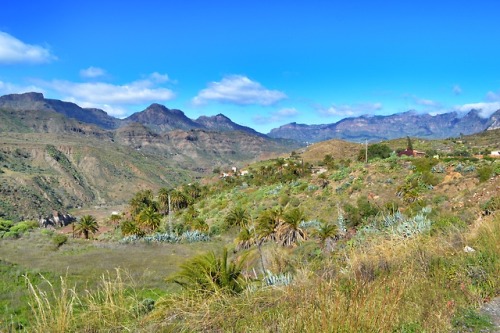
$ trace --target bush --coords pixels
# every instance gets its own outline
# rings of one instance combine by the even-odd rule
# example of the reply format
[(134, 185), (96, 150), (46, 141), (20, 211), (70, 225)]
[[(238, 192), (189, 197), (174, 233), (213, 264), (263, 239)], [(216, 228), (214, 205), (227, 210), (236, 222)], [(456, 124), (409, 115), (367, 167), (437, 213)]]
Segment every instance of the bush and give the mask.
[[(390, 157), (392, 150), (388, 145), (384, 144), (373, 144), (369, 146), (367, 151), (368, 159), (369, 160), (376, 158), (384, 159)], [(364, 149), (359, 150), (358, 159), (360, 161), (364, 161), (366, 156), (366, 150)]]
[(68, 239), (67, 235), (57, 233), (59, 234), (55, 234), (51, 239), (53, 244), (58, 248), (65, 244), (68, 240)]
[(485, 165), (478, 169), (477, 168), (477, 172), (480, 182), (484, 182), (490, 179), (493, 175), (494, 171), (492, 167), (488, 165)]

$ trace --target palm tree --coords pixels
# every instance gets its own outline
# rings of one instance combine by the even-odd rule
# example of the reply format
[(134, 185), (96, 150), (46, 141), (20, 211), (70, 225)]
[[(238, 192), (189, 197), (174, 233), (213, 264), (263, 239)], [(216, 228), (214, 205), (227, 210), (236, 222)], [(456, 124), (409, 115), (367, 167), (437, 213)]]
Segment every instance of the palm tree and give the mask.
[(137, 216), (143, 209), (149, 206), (154, 206), (158, 204), (153, 200), (153, 194), (151, 190), (143, 190), (145, 191), (140, 191), (135, 194), (133, 198), (129, 201), (130, 209), (130, 211), (133, 217)]
[(249, 215), (247, 211), (243, 208), (240, 206), (236, 206), (229, 212), (225, 219), (226, 223), (230, 226), (236, 225), (240, 227), (243, 227), (247, 225), (249, 220)]
[(188, 200), (186, 196), (181, 192), (177, 190), (173, 190), (170, 194), (170, 198), (173, 211), (175, 207), (177, 210), (188, 207)]
[(166, 215), (168, 212), (169, 206), (168, 208), (168, 204), (169, 198), (168, 200), (169, 194), (169, 190), (166, 188), (161, 188), (158, 192), (158, 197), (159, 207), (163, 215)]
[(337, 225), (335, 224), (323, 222), (315, 232), (319, 239), (321, 246), (322, 249), (324, 250), (326, 246), (328, 240), (334, 238), (338, 235), (339, 229)]
[(257, 233), (257, 237), (259, 241), (259, 244), (268, 240), (276, 241), (276, 229), (282, 220), (283, 218), (283, 207), (279, 207), (274, 209), (264, 211), (259, 217), (257, 221), (257, 227), (256, 229)]
[(114, 213), (109, 217), (109, 221), (114, 225), (117, 226), (121, 220), (122, 216), (118, 214)]
[(145, 208), (138, 214), (137, 218), (139, 225), (143, 226), (146, 230), (150, 230), (153, 231), (157, 229), (160, 225), (161, 219), (161, 215), (157, 212), (155, 208), (151, 206), (149, 206)]
[(300, 227), (300, 223), (305, 220), (305, 216), (302, 210), (298, 208), (294, 208), (284, 214), (284, 221), (281, 222), (276, 229), (276, 236), (279, 243), (283, 246), (291, 246), (298, 242), (302, 241), (307, 239), (307, 235), (305, 231)]
[(81, 217), (80, 221), (76, 224), (75, 229), (74, 231), (80, 235), (83, 233), (85, 239), (89, 239), (89, 233), (95, 234), (98, 230), (98, 225), (96, 219), (91, 215), (86, 215)]
[(211, 252), (194, 258), (180, 266), (181, 270), (173, 277), (167, 280), (178, 284), (187, 289), (197, 292), (209, 293), (226, 292), (233, 294), (241, 293), (245, 289), (245, 284), (242, 275), (242, 270), (247, 257), (243, 257), (238, 261), (228, 261), (228, 251), (225, 247), (221, 257), (217, 257), (215, 253)]
[(249, 228), (245, 227), (243, 227), (238, 236), (236, 239), (237, 243), (235, 250), (238, 251), (244, 249), (248, 249), (253, 245), (256, 243), (254, 236), (253, 238), (253, 233)]

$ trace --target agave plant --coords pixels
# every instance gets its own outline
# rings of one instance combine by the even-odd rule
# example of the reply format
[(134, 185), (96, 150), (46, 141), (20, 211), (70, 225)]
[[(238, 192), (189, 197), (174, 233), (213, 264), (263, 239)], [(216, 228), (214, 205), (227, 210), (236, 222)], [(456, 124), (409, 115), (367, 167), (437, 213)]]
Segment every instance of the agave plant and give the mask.
[(166, 281), (176, 283), (191, 291), (212, 294), (222, 292), (233, 294), (237, 294), (241, 292), (245, 289), (245, 282), (242, 275), (242, 269), (247, 257), (243, 257), (238, 261), (228, 260), (228, 252), (225, 247), (222, 254), (219, 258), (214, 252), (212, 252), (196, 257), (181, 265), (181, 270), (174, 276)]

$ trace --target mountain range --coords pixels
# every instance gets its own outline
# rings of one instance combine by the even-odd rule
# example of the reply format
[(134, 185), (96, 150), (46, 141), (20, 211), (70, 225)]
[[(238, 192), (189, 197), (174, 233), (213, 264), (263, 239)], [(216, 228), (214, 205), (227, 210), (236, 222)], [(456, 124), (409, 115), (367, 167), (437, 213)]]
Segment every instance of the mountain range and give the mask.
[(203, 130), (220, 133), (225, 132), (237, 131), (267, 139), (271, 138), (294, 140), (300, 142), (317, 142), (332, 139), (340, 139), (350, 141), (382, 141), (407, 136), (431, 139), (451, 137), (472, 134), (485, 130), (500, 128), (500, 109), (488, 117), (482, 117), (480, 110), (471, 109), (466, 115), (455, 112), (444, 113), (436, 115), (424, 114), (413, 111), (384, 116), (365, 116), (346, 118), (335, 123), (315, 125), (299, 124), (294, 122), (271, 130), (267, 135), (258, 132), (251, 128), (237, 124), (227, 117), (221, 114), (213, 116), (202, 116), (197, 119), (191, 119), (185, 115), (183, 111), (176, 109), (170, 109), (162, 105), (154, 103), (142, 111), (135, 113), (124, 119), (120, 119), (110, 116), (103, 110), (91, 108), (83, 108), (74, 103), (44, 98), (42, 93), (30, 93), (0, 96), (0, 109), (15, 111), (35, 110), (40, 111), (52, 111), (77, 120), (83, 123), (95, 125), (101, 130), (114, 130), (134, 124), (141, 124), (154, 134), (162, 135), (177, 130)]
[(128, 201), (134, 193), (142, 189), (157, 190), (162, 187), (170, 188), (182, 184), (192, 182), (219, 168), (243, 167), (250, 162), (284, 153), (302, 147), (296, 141), (270, 138), (251, 129), (234, 123), (226, 116), (200, 117), (199, 122), (189, 119), (181, 110), (171, 110), (159, 104), (153, 104), (143, 111), (136, 113), (125, 119), (117, 119), (100, 110), (83, 108), (73, 103), (45, 98), (39, 93), (0, 96), (0, 216), (14, 219), (35, 218), (49, 214), (53, 210), (64, 211), (76, 207), (95, 205), (117, 205)]
[(358, 142), (366, 140), (373, 141), (379, 141), (399, 138), (405, 136), (433, 139), (452, 137), (477, 133), (486, 130), (500, 128), (500, 109), (487, 118), (481, 117), (480, 110), (473, 109), (464, 115), (454, 112), (445, 113), (436, 115), (423, 114), (412, 111), (385, 116), (363, 116), (344, 119), (332, 124), (310, 125), (293, 123), (287, 124), (273, 130), (268, 134), (270, 137), (291, 139), (303, 142), (317, 142), (332, 139), (339, 139)]

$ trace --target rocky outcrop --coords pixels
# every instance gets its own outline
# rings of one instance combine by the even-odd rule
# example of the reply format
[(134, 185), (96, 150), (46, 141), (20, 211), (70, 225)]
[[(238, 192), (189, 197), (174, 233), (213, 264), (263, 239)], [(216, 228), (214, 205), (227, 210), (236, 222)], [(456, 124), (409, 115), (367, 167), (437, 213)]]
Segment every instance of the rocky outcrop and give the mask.
[(39, 222), (39, 226), (42, 228), (48, 228), (63, 227), (72, 223), (76, 221), (76, 218), (69, 214), (62, 214), (56, 211), (54, 211), (52, 215), (47, 217), (40, 217)]

